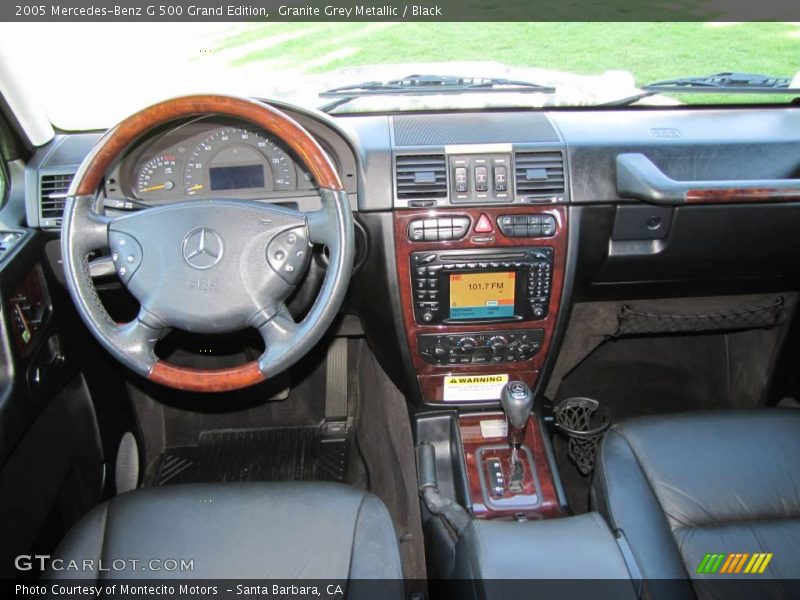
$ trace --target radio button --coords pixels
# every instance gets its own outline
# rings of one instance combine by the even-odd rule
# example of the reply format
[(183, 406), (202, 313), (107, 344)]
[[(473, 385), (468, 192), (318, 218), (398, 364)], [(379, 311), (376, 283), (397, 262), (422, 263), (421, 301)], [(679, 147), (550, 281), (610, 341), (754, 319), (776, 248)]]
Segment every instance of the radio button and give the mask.
[(528, 224), (527, 229), (527, 237), (541, 237), (542, 233), (542, 224)]

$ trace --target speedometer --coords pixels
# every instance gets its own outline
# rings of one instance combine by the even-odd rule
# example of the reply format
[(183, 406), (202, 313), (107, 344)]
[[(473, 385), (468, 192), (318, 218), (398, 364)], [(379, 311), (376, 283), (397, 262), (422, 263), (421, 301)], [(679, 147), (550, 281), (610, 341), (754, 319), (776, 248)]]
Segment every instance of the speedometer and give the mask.
[(175, 182), (179, 174), (177, 167), (177, 160), (175, 154), (162, 154), (147, 161), (137, 169), (136, 184), (137, 196), (143, 199), (157, 198), (166, 194), (175, 187)]
[(190, 154), (184, 174), (184, 189), (188, 196), (204, 195), (225, 196), (263, 192), (295, 190), (297, 186), (294, 163), (287, 153), (273, 142), (264, 131), (232, 127), (226, 127), (214, 131), (202, 140)]

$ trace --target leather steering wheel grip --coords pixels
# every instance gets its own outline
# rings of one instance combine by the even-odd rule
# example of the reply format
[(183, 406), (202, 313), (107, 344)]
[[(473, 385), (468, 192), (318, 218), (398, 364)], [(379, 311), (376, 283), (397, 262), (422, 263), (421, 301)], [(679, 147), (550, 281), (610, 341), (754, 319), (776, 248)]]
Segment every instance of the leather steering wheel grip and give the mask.
[[(79, 272), (81, 266), (86, 267), (85, 255), (80, 257), (79, 223), (87, 220), (75, 218), (79, 202), (96, 196), (107, 170), (131, 144), (154, 128), (178, 119), (197, 116), (218, 115), (238, 118), (266, 130), (288, 146), (307, 167), (320, 187), (324, 211), (326, 202), (347, 203), (342, 182), (331, 161), (316, 141), (302, 126), (275, 108), (254, 100), (224, 95), (194, 95), (168, 100), (151, 106), (129, 117), (110, 130), (100, 139), (80, 166), (69, 191), (62, 235), (62, 249), (68, 285), (82, 317), (94, 335), (119, 358), (126, 351), (107, 336), (108, 316), (100, 304), (90, 278), (86, 283), (87, 272)], [(247, 387), (266, 380), (265, 366), (263, 358), (237, 367), (212, 370), (193, 369), (172, 364), (155, 358), (144, 375), (150, 380), (166, 386), (187, 391), (208, 392), (228, 391)], [(341, 289), (349, 280), (347, 269), (347, 255), (352, 260), (352, 234), (347, 240), (346, 232), (352, 228), (352, 215), (347, 204), (328, 211), (336, 218), (338, 239), (331, 241), (341, 260), (329, 268), (326, 301), (320, 310), (312, 310), (307, 319), (313, 316), (332, 321), (345, 295)], [(309, 348), (312, 338), (321, 337), (320, 328), (313, 325), (302, 329), (301, 339), (290, 345), (288, 355)], [(283, 356), (277, 365), (281, 370), (293, 362), (288, 356)]]

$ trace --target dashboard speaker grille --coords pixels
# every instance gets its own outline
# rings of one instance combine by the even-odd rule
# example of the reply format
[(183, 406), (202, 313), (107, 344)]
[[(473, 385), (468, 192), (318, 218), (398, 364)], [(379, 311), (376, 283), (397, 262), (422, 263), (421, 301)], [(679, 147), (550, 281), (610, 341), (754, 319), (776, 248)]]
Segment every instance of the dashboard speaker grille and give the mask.
[(396, 179), (397, 199), (403, 199), (442, 198), (447, 197), (447, 167), (444, 155), (401, 155), (396, 157)]
[(46, 174), (41, 176), (40, 181), (40, 225), (44, 227), (55, 227), (60, 226), (62, 218), (68, 190), (71, 183), (74, 177), (74, 173), (61, 173), (59, 174)]
[(539, 113), (522, 112), (495, 114), (490, 113), (476, 114), (414, 115), (399, 115), (392, 118), (395, 143), (397, 147), (446, 145), (453, 144), (523, 143), (534, 142), (558, 142), (558, 135), (546, 115)]
[(520, 153), (515, 154), (515, 174), (516, 192), (518, 196), (548, 196), (564, 193), (565, 189), (564, 167), (563, 154), (559, 151), (544, 151), (540, 152)]

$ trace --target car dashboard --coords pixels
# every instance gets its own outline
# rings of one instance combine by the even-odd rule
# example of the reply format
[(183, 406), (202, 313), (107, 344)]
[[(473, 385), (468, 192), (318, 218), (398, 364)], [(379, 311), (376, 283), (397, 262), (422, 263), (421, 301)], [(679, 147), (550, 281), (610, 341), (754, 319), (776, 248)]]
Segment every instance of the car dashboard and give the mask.
[[(421, 405), (494, 407), (498, 388), (491, 381), (523, 380), (540, 394), (553, 390), (552, 377), (574, 306), (584, 303), (698, 297), (771, 293), (796, 289), (800, 266), (796, 251), (799, 189), (780, 185), (800, 174), (800, 115), (796, 108), (502, 111), (330, 116), (276, 103), (312, 133), (336, 166), (355, 211), (359, 242), (358, 263), (344, 312), (354, 317), (383, 367), (407, 396)], [(305, 210), (320, 203), (317, 188), (298, 158), (264, 132), (237, 121), (210, 116), (172, 124), (135, 143), (107, 175), (103, 192), (107, 211), (126, 211), (185, 199), (238, 198), (287, 203)], [(50, 145), (40, 149), (24, 173), (27, 225), (48, 237), (53, 271), (58, 271), (60, 214), (70, 179), (101, 133), (60, 134)], [(642, 156), (665, 180), (698, 187), (697, 194), (677, 202), (637, 198), (620, 181), (620, 156)], [(467, 391), (454, 377), (490, 382)], [(730, 181), (753, 182), (731, 191)], [(717, 182), (723, 189), (710, 188), (703, 182)]]

